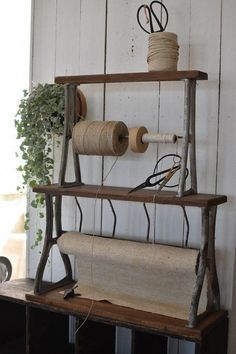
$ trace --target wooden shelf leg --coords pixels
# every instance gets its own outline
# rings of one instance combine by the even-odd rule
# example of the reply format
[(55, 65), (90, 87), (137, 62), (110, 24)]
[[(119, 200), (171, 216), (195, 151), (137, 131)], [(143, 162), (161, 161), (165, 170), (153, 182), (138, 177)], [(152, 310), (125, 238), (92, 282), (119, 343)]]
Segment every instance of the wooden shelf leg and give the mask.
[(65, 179), (66, 173), (68, 155), (69, 141), (72, 136), (72, 131), (74, 126), (76, 122), (76, 89), (77, 85), (65, 84), (65, 107), (64, 128), (61, 159), (60, 169), (59, 176), (59, 185), (64, 187), (68, 186), (77, 185), (81, 185), (81, 174), (79, 160), (79, 156), (73, 153), (74, 168), (75, 176), (75, 182), (70, 183), (66, 183)]
[(191, 99), (190, 106), (190, 143), (189, 147), (190, 167), (191, 187), (192, 191), (197, 194), (197, 183), (196, 162), (196, 140), (195, 125), (196, 105), (196, 82), (195, 80), (191, 80), (191, 86), (190, 91), (191, 89), (190, 98)]
[(196, 283), (195, 285), (191, 302), (190, 307), (188, 326), (188, 327), (192, 328), (196, 327), (197, 323), (197, 315), (199, 302), (206, 271), (208, 252), (209, 229), (209, 209), (207, 208), (202, 208), (202, 224), (201, 241), (200, 252), (199, 263), (197, 273)]
[(196, 344), (196, 349), (195, 354), (227, 354), (228, 332), (228, 319), (229, 318), (225, 317), (219, 321), (209, 332), (205, 334), (201, 341), (201, 342)]
[(218, 207), (214, 206), (210, 208), (209, 213), (209, 237), (208, 252), (207, 275), (208, 294), (207, 295), (208, 300), (207, 309), (209, 311), (216, 311), (220, 309), (220, 292), (218, 279), (216, 267), (215, 250), (215, 228), (217, 208)]
[(62, 257), (65, 267), (66, 272), (66, 276), (61, 280), (53, 284), (47, 284), (43, 283), (43, 276), (49, 255), (51, 247), (57, 242), (57, 238), (53, 238), (53, 199), (51, 195), (46, 195), (45, 199), (46, 201), (46, 227), (44, 245), (41, 256), (37, 271), (35, 280), (34, 293), (36, 294), (40, 294), (48, 291), (58, 287), (72, 282), (73, 278), (72, 277), (72, 272), (70, 263), (68, 255), (62, 255)]
[(182, 158), (181, 163), (180, 176), (179, 181), (178, 196), (181, 197), (184, 195), (185, 187), (185, 180), (188, 155), (189, 135), (190, 129), (191, 105), (191, 80), (189, 79), (185, 79), (184, 82), (185, 82), (184, 97), (184, 116), (183, 135), (183, 139), (182, 152), (181, 156)]

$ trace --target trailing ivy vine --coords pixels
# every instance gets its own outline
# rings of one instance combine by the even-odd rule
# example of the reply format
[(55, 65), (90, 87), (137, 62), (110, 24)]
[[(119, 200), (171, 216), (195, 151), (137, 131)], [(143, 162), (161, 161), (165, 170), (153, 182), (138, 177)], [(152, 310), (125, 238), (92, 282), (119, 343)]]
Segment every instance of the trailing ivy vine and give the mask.
[[(18, 186), (18, 190), (22, 191), (27, 187), (33, 188), (37, 184), (50, 184), (52, 180), (54, 161), (52, 156), (54, 137), (58, 137), (63, 134), (64, 100), (64, 90), (63, 86), (55, 84), (39, 84), (34, 87), (30, 93), (24, 89), (23, 93), (23, 97), (19, 105), (15, 121), (15, 125), (17, 132), (17, 138), (21, 140), (18, 155), (22, 162), (18, 168), (22, 176), (22, 185)], [(34, 199), (31, 202), (31, 206), (35, 208), (40, 208), (39, 217), (44, 218), (43, 208), (45, 204), (44, 196), (40, 194), (36, 194)], [(33, 247), (37, 246), (42, 239), (42, 230), (38, 229)], [(25, 229), (29, 229), (29, 214), (26, 214)], [(59, 144), (59, 139), (57, 139), (57, 144)]]

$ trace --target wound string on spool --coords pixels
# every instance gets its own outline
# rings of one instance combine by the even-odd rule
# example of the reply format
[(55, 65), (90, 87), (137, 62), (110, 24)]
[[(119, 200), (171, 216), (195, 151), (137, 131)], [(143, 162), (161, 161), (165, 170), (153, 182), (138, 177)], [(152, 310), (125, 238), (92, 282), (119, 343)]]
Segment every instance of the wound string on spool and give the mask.
[(72, 144), (74, 152), (78, 154), (85, 155), (112, 156), (122, 156), (126, 151), (129, 143), (132, 152), (143, 153), (147, 150), (149, 143), (170, 143), (175, 144), (177, 140), (177, 136), (174, 134), (164, 133), (148, 133), (147, 128), (143, 126), (132, 128), (128, 130), (127, 126), (121, 121), (81, 121), (75, 125), (72, 135)]
[(142, 153), (146, 151), (149, 143), (170, 143), (174, 144), (177, 140), (177, 136), (175, 134), (171, 134), (165, 133), (166, 134), (156, 133), (148, 133), (147, 129), (144, 127), (135, 127), (137, 128), (133, 128), (129, 129), (129, 144), (130, 148), (133, 152)]
[(148, 71), (177, 71), (177, 66), (179, 54), (179, 46), (177, 42), (177, 34), (170, 32), (157, 32), (149, 34), (148, 57), (147, 56), (148, 67)]
[(113, 156), (119, 156), (123, 155), (126, 151), (128, 146), (128, 141), (124, 137), (128, 135), (128, 128), (123, 122), (119, 121), (80, 121), (74, 126), (72, 136), (72, 143), (74, 152), (79, 154), (86, 155)]

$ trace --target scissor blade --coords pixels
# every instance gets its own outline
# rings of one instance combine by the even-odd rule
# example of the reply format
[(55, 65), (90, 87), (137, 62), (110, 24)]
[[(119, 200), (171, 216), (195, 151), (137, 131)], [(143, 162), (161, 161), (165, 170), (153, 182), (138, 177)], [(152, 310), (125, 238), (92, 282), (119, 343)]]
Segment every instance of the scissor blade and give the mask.
[(145, 188), (147, 186), (145, 181), (144, 183), (142, 183), (129, 191), (128, 192), (128, 193), (132, 193), (141, 189)]
[(162, 182), (159, 186), (157, 190), (157, 192), (161, 191), (163, 188), (173, 176), (180, 168), (182, 166), (178, 165), (180, 166), (175, 167), (169, 171), (165, 177), (164, 178)]

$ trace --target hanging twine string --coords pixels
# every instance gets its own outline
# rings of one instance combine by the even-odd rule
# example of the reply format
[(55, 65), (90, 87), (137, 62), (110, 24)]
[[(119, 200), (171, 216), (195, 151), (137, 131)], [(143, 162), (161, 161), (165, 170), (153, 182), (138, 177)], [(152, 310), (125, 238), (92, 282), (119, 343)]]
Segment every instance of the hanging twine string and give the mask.
[(86, 155), (113, 156), (119, 156), (123, 155), (126, 151), (128, 146), (128, 140), (121, 137), (128, 136), (128, 128), (123, 122), (119, 121), (81, 121), (77, 123), (73, 129), (72, 138), (72, 143), (74, 152), (79, 154)]
[[(91, 260), (90, 267), (91, 281), (92, 291), (94, 291), (94, 277), (93, 268), (94, 248), (95, 231), (96, 217), (96, 206), (100, 190), (104, 184), (104, 183), (108, 177), (115, 166), (117, 162), (119, 157), (117, 156), (115, 160), (113, 162), (107, 173), (105, 175), (102, 181), (100, 186), (98, 187), (94, 201), (93, 214), (93, 230), (92, 235), (91, 254)], [(94, 296), (92, 296), (91, 303), (89, 309), (85, 318), (76, 330), (75, 333), (76, 334), (83, 326), (87, 321), (89, 318), (94, 305)]]
[(148, 71), (177, 71), (177, 66), (179, 54), (179, 46), (177, 42), (177, 34), (170, 32), (154, 32), (149, 35), (148, 55), (147, 59), (148, 65)]

